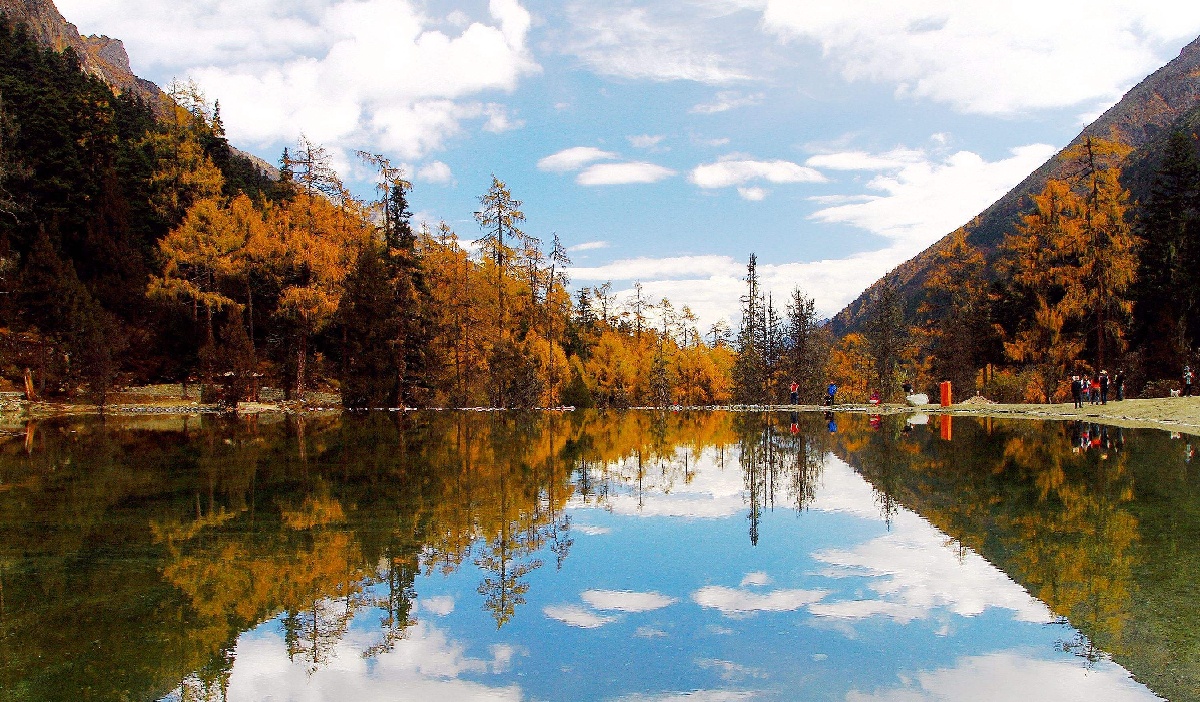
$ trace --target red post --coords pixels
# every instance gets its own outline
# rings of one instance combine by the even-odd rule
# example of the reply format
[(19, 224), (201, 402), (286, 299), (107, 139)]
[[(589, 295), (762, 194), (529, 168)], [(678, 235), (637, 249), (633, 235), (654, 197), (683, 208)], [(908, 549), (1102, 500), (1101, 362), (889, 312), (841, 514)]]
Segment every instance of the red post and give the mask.
[(941, 406), (945, 407), (953, 404), (952, 393), (952, 385), (950, 381), (944, 381), (940, 383), (940, 402)]

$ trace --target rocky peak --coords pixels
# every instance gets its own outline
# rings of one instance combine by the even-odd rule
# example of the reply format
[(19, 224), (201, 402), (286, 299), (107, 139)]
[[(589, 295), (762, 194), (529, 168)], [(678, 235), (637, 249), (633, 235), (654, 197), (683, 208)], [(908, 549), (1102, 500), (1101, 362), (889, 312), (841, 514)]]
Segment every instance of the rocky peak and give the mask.
[(77, 53), (84, 70), (106, 82), (118, 92), (133, 91), (154, 104), (159, 104), (163, 93), (154, 83), (139, 78), (132, 73), (127, 53), (121, 41), (104, 36), (81, 36), (76, 26), (67, 21), (59, 11), (52, 0), (0, 0), (0, 13), (7, 15), (10, 23), (25, 25), (32, 36), (41, 44), (56, 51), (62, 51), (69, 47)]

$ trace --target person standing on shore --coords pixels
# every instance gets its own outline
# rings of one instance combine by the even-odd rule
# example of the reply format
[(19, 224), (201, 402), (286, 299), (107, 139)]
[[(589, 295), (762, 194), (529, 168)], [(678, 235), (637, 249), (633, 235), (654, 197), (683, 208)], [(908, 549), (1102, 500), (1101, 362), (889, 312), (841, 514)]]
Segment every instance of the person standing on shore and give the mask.
[(835, 396), (838, 388), (835, 383), (831, 382), (827, 389), (826, 406), (834, 406)]
[(1071, 381), (1071, 390), (1075, 409), (1080, 409), (1083, 405), (1082, 396), (1083, 386), (1079, 375), (1073, 375)]
[(1124, 390), (1125, 376), (1123, 370), (1118, 370), (1117, 374), (1115, 377), (1116, 398), (1119, 402), (1125, 400)]
[(1100, 389), (1101, 404), (1106, 405), (1107, 403), (1110, 380), (1106, 370), (1102, 370), (1098, 378)]
[(1185, 366), (1183, 372), (1183, 389), (1182, 396), (1191, 396), (1193, 387), (1194, 375), (1189, 366)]
[(1090, 402), (1094, 405), (1099, 403), (1100, 397), (1100, 386), (1099, 375), (1090, 381), (1091, 386), (1090, 389)]
[(792, 405), (798, 404), (798, 394), (799, 386), (797, 382), (793, 380), (790, 385), (790, 400)]

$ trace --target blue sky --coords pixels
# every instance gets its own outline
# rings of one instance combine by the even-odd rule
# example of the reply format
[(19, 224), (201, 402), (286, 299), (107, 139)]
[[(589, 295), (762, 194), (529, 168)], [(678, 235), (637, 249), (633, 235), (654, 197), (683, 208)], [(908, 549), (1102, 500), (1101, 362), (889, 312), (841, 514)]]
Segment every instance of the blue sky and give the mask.
[(576, 286), (612, 280), (619, 290), (640, 279), (649, 295), (691, 305), (705, 323), (736, 315), (746, 257), (757, 252), (767, 286), (781, 299), (797, 284), (816, 298), (822, 313), (833, 314), (879, 276), (969, 219), (1022, 179), (1140, 79), (1171, 59), (1200, 32), (1200, 4), (1065, 0), (998, 3), (774, 0), (646, 0), (642, 2), (370, 0), (200, 0), (182, 5), (151, 0), (58, 0), (59, 9), (86, 34), (104, 34), (124, 40), (136, 73), (166, 86), (174, 78), (195, 80), (220, 105), (233, 143), (272, 162), (301, 132), (337, 152), (341, 170), (360, 195), (370, 195), (369, 175), (349, 157), (358, 148), (382, 152), (407, 165), (414, 209), (422, 219), (447, 221), (465, 240), (479, 235), (471, 215), (494, 172), (524, 201), (528, 232), (547, 240), (555, 231), (573, 248)]

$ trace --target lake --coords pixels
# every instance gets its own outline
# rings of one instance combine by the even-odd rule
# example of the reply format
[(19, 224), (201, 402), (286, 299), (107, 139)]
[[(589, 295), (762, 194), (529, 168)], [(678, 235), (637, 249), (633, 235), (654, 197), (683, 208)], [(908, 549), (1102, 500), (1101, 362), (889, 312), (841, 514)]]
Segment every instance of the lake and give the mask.
[(950, 417), (635, 411), (620, 413), (409, 412), (236, 419), (214, 416), (63, 419), (8, 427), (0, 440), (0, 700), (618, 700), (632, 702), (759, 700), (1199, 700), (1200, 692), (1200, 479), (1191, 458), (1196, 437), (1077, 423)]

